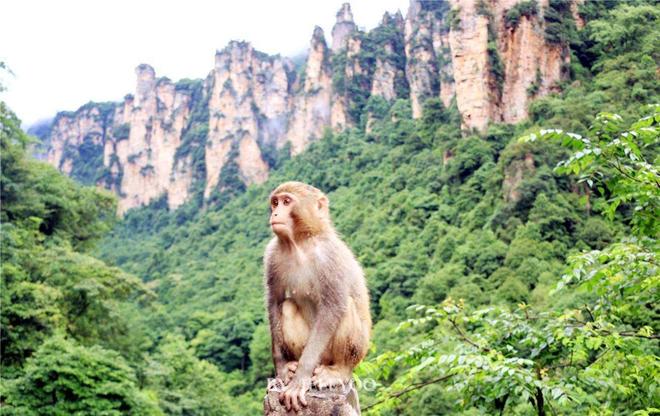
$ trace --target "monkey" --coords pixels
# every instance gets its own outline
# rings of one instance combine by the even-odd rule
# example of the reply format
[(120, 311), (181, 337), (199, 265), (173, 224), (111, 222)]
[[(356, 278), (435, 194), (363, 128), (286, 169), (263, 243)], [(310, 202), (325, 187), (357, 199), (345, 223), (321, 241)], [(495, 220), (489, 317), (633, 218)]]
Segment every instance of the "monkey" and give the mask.
[(270, 194), (270, 224), (274, 236), (266, 247), (264, 258), (266, 301), (272, 341), (272, 355), (277, 377), (286, 385), (278, 398), (289, 411), (293, 408), (296, 412), (306, 405), (305, 394), (312, 386), (322, 389), (346, 383), (351, 380), (353, 370), (367, 354), (371, 332), (371, 321), (368, 290), (362, 269), (350, 249), (339, 237), (332, 224), (329, 211), (329, 201), (325, 194), (315, 187), (299, 182), (284, 182)]

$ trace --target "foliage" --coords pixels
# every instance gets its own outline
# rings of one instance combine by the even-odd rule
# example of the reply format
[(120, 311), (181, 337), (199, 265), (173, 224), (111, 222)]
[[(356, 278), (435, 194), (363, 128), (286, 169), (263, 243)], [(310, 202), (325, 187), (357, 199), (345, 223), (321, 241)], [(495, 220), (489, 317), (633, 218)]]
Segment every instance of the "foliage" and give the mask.
[(505, 15), (504, 20), (507, 27), (513, 28), (517, 27), (521, 17), (524, 16), (528, 18), (538, 13), (538, 5), (536, 0), (526, 0), (515, 4), (514, 6), (509, 9)]
[(158, 403), (164, 414), (175, 415), (203, 414), (208, 415), (220, 415), (233, 414), (228, 411), (227, 393), (224, 389), (225, 377), (212, 365), (195, 357), (186, 342), (180, 336), (168, 335), (162, 342), (158, 350), (145, 370), (145, 375), (150, 389), (161, 392), (157, 397)]
[[(455, 108), (445, 109), (439, 100), (427, 100), (421, 123), (410, 121), (410, 103), (401, 100), (394, 103), (387, 116), (375, 121), (369, 137), (358, 131), (329, 134), (271, 174), (265, 185), (250, 187), (219, 207), (211, 206), (205, 212), (179, 211), (169, 213), (154, 208), (132, 211), (99, 249), (104, 258), (151, 281), (160, 299), (168, 299), (165, 307), (174, 322), (158, 329), (163, 333), (181, 328), (197, 357), (213, 362), (225, 370), (243, 369), (243, 374), (265, 377), (270, 370), (262, 370), (263, 362), (270, 367), (268, 347), (257, 355), (257, 345), (264, 347), (264, 334), (256, 336), (253, 329), (265, 327), (261, 289), (261, 255), (270, 232), (262, 224), (267, 215), (266, 196), (277, 183), (294, 178), (311, 183), (329, 192), (335, 223), (363, 264), (368, 277), (375, 321), (398, 320), (413, 298), (441, 300), (447, 295), (470, 294), (480, 305), (496, 300), (530, 298), (548, 293), (548, 284), (534, 273), (536, 268), (557, 269), (566, 252), (543, 240), (560, 238), (568, 245), (574, 241), (570, 234), (575, 224), (584, 221), (572, 199), (539, 193), (531, 197), (532, 208), (537, 197), (543, 198), (531, 218), (527, 235), (522, 231), (526, 216), (520, 216), (517, 240), (511, 246), (497, 237), (488, 220), (501, 205), (497, 157), (515, 130), (495, 127), (487, 135), (460, 139), (460, 118)], [(569, 184), (557, 182), (554, 191), (570, 192)], [(551, 220), (571, 227), (555, 228)], [(556, 183), (551, 173), (543, 181)], [(443, 154), (451, 155), (443, 165)], [(242, 394), (252, 394), (251, 386)]]
[(556, 307), (543, 310), (521, 302), (516, 310), (509, 307), (491, 307), (475, 310), (449, 296), (437, 307), (414, 306), (424, 317), (406, 320), (399, 328), (418, 327), (425, 334), (421, 342), (400, 354), (384, 353), (367, 366), (367, 370), (386, 380), (398, 364), (408, 367), (380, 395), (373, 408), (380, 411), (397, 405), (390, 400), (411, 385), (408, 392), (431, 383), (444, 382), (448, 390), (459, 394), (459, 403), (465, 408), (477, 408), (490, 414), (497, 412), (591, 414), (601, 413), (616, 414), (627, 410), (646, 415), (658, 406), (657, 395), (660, 364), (658, 357), (658, 310), (656, 305), (660, 289), (657, 260), (658, 204), (660, 185), (656, 169), (644, 160), (644, 153), (657, 156), (660, 114), (655, 106), (653, 112), (624, 130), (621, 124), (621, 117), (613, 114), (600, 114), (591, 128), (589, 138), (556, 130), (544, 130), (523, 140), (558, 139), (575, 153), (557, 165), (556, 171), (566, 174), (577, 174), (592, 187), (592, 178), (598, 178), (599, 193), (606, 197), (601, 209), (611, 219), (622, 201), (632, 205), (631, 217), (622, 219), (630, 224), (636, 237), (607, 245), (604, 249), (571, 255), (568, 260), (568, 271), (558, 283), (555, 296), (564, 295), (568, 288), (579, 290), (589, 295), (569, 303), (569, 308)]
[(130, 132), (130, 124), (128, 123), (124, 123), (115, 127), (113, 131), (113, 136), (114, 136), (116, 140), (124, 140), (129, 138)]
[(36, 353), (27, 362), (23, 375), (9, 385), (3, 414), (12, 415), (92, 414), (118, 415), (126, 414), (145, 415), (157, 415), (162, 414), (151, 398), (141, 393), (137, 387), (137, 379), (134, 372), (118, 353), (95, 346), (89, 348), (78, 345), (60, 336), (56, 336), (43, 343)]
[(2, 306), (0, 333), (3, 403), (3, 414), (56, 414), (80, 412), (114, 414), (130, 412), (137, 414), (159, 414), (139, 390), (134, 372), (124, 360), (138, 360), (145, 340), (139, 324), (129, 316), (133, 313), (131, 300), (148, 301), (150, 293), (136, 278), (115, 267), (110, 267), (87, 254), (93, 245), (111, 226), (114, 218), (115, 201), (108, 193), (91, 188), (81, 187), (49, 165), (27, 157), (26, 149), (31, 141), (19, 128), (20, 122), (4, 103), (0, 103), (0, 154), (2, 169), (0, 180), (1, 205), (0, 212), (2, 245), (0, 266)]
[(239, 150), (238, 146), (238, 142), (233, 142), (227, 157), (228, 162), (224, 164), (219, 174), (217, 187), (212, 193), (207, 202), (220, 207), (225, 205), (231, 199), (245, 191), (246, 187), (245, 183), (242, 177), (238, 163)]
[(660, 101), (660, 86), (657, 81), (656, 68), (660, 58), (657, 47), (659, 34), (657, 29), (659, 16), (657, 7), (646, 5), (632, 5), (618, 2), (618, 7), (607, 8), (607, 2), (589, 2), (595, 3), (604, 8), (602, 18), (589, 21), (579, 37), (583, 40), (571, 46), (586, 68), (575, 67), (576, 71), (580, 73), (591, 71), (594, 76), (584, 75), (558, 95), (550, 95), (535, 101), (529, 106), (530, 118), (536, 124), (557, 127), (583, 134), (588, 128), (592, 115), (602, 111), (616, 112), (622, 116), (626, 122), (639, 118), (642, 105)]
[(191, 110), (191, 114), (186, 125), (182, 131), (181, 144), (177, 147), (174, 158), (174, 164), (181, 163), (181, 160), (190, 159), (190, 168), (192, 172), (192, 180), (191, 192), (195, 197), (196, 206), (200, 204), (205, 183), (206, 175), (205, 148), (209, 130), (208, 110), (209, 96), (205, 92), (202, 80), (195, 80), (183, 79), (178, 81), (175, 87), (177, 91), (185, 91), (190, 94), (193, 105)]
[(497, 43), (497, 37), (492, 17), (488, 23), (488, 36), (487, 51), (489, 70), (493, 81), (494, 81), (496, 90), (498, 95), (501, 96), (504, 85), (505, 69), (501, 58), (499, 54), (499, 49)]
[[(624, 205), (624, 221), (629, 222), (635, 234), (655, 236), (660, 232), (660, 225), (657, 220), (660, 216), (660, 174), (657, 167), (657, 159), (649, 162), (648, 158), (657, 158), (660, 117), (660, 106), (654, 106), (652, 112), (632, 125), (628, 131), (622, 127), (623, 118), (618, 114), (600, 113), (588, 131), (588, 137), (559, 130), (543, 130), (539, 133), (542, 138), (560, 141), (575, 152), (570, 158), (559, 163), (555, 171), (564, 174), (580, 174), (578, 182), (586, 182), (597, 194), (609, 197), (602, 208), (609, 219), (613, 219), (619, 207)], [(527, 140), (536, 140), (537, 136), (533, 134)], [(625, 210), (627, 204), (633, 204)]]
[(445, 16), (444, 22), (446, 26), (450, 27), (453, 30), (460, 30), (461, 23), (460, 14), (460, 7), (456, 7), (449, 10)]
[[(171, 327), (171, 320), (154, 299), (154, 294), (133, 276), (90, 256), (89, 251), (114, 222), (115, 200), (107, 193), (94, 188), (80, 187), (48, 165), (28, 158), (26, 150), (31, 141), (19, 128), (20, 122), (4, 103), (0, 103), (0, 136), (2, 172), (0, 183), (1, 196), (2, 244), (0, 273), (2, 277), (1, 353), (2, 365), (2, 414), (17, 415), (81, 414), (134, 415), (192, 414), (224, 415), (256, 410), (254, 397), (239, 394), (246, 389), (239, 377), (228, 377), (213, 365), (196, 357), (189, 343), (172, 334), (163, 334), (162, 329)], [(196, 342), (202, 351), (218, 348), (211, 357), (223, 362), (232, 352), (224, 353), (225, 346), (237, 339), (232, 326), (211, 327), (209, 332), (220, 330), (217, 344)], [(244, 346), (239, 347), (239, 368), (245, 368), (249, 359), (241, 353), (251, 343), (252, 331), (248, 326), (244, 331)], [(167, 207), (154, 204), (154, 208), (161, 210)], [(211, 320), (212, 324), (232, 322)], [(228, 397), (237, 397), (230, 403), (226, 402)], [(234, 323), (243, 321), (236, 315)]]
[(545, 40), (549, 43), (559, 44), (574, 43), (577, 38), (577, 29), (571, 11), (571, 4), (570, 0), (550, 0), (544, 13), (545, 27)]
[(83, 138), (82, 143), (74, 148), (67, 147), (64, 151), (63, 161), (69, 159), (73, 161), (70, 177), (85, 185), (94, 185), (98, 180), (102, 174), (104, 169), (103, 162), (103, 145), (101, 139), (98, 135), (89, 134)]

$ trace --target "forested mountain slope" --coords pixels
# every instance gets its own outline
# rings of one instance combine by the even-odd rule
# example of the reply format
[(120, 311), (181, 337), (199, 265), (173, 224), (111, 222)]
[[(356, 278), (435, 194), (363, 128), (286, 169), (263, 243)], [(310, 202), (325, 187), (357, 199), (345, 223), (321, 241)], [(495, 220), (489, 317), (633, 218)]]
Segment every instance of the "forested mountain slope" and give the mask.
[[(67, 312), (83, 297), (111, 306), (87, 318), (82, 332), (77, 314), (44, 310), (43, 317), (61, 316), (54, 325), (40, 319), (36, 330), (23, 309), (3, 314), (3, 328), (21, 328), (27, 335), (16, 341), (3, 334), (3, 346), (20, 352), (3, 356), (3, 366), (12, 368), (12, 379), (3, 385), (3, 413), (46, 414), (87, 397), (100, 409), (149, 414), (259, 414), (266, 377), (271, 376), (270, 343), (264, 309), (261, 256), (269, 236), (267, 194), (279, 183), (289, 179), (308, 182), (328, 193), (333, 221), (366, 270), (375, 325), (372, 350), (357, 374), (362, 380), (373, 379), (380, 387), (360, 390), (363, 405), (377, 414), (627, 414), (651, 414), (658, 404), (658, 289), (657, 268), (658, 200), (658, 109), (642, 106), (658, 102), (659, 8), (651, 3), (586, 3), (587, 25), (571, 39), (571, 52), (581, 57), (571, 65), (571, 76), (558, 92), (530, 103), (529, 118), (517, 124), (489, 124), (483, 131), (463, 129), (456, 101), (447, 106), (438, 98), (427, 99), (417, 120), (409, 100), (373, 101), (365, 109), (373, 119), (368, 132), (358, 126), (339, 132), (328, 131), (298, 156), (281, 160), (266, 181), (203, 203), (194, 199), (169, 212), (165, 197), (127, 213), (91, 252), (113, 267), (97, 262), (99, 270), (80, 272), (81, 283), (63, 294), (34, 286), (42, 281), (55, 286), (48, 264), (35, 268), (29, 255), (14, 260), (23, 247), (3, 245), (3, 302), (41, 310), (60, 297)], [(8, 160), (3, 146), (3, 224), (3, 231), (39, 229), (34, 247), (48, 247), (51, 234), (75, 242), (78, 234), (62, 234), (57, 226), (40, 228), (44, 213), (14, 209), (4, 199)], [(112, 385), (96, 386), (104, 380), (80, 376), (66, 386), (77, 386), (56, 399), (47, 394), (60, 388), (47, 374), (80, 374), (64, 356), (86, 356), (112, 375)], [(132, 282), (123, 299), (100, 289), (91, 277), (105, 274)], [(536, 140), (517, 140), (541, 127), (562, 128), (591, 138), (585, 141), (554, 132)], [(93, 331), (110, 323), (126, 325), (109, 337)], [(53, 186), (77, 193), (91, 192), (64, 181)], [(15, 194), (20, 206), (36, 204), (20, 192)], [(24, 274), (10, 274), (4, 264), (18, 264)], [(71, 249), (89, 257), (88, 247), (70, 243)], [(622, 119), (609, 115), (594, 119), (599, 111), (616, 111)], [(97, 214), (73, 214), (64, 224)], [(34, 185), (21, 175), (11, 177), (12, 182)], [(586, 257), (572, 257), (589, 250), (600, 250)], [(636, 120), (649, 113), (651, 117), (631, 127)], [(554, 166), (569, 159), (563, 172)], [(415, 303), (433, 306), (414, 311)], [(554, 290), (561, 281), (568, 289)], [(617, 137), (621, 145), (608, 146)]]

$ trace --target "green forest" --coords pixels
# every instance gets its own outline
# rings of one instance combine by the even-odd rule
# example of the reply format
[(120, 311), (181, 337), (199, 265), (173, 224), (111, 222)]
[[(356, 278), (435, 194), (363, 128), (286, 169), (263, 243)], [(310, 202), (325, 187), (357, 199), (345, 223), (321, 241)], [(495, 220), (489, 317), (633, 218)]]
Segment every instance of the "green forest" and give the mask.
[(310, 183), (328, 194), (333, 223), (363, 266), (368, 283), (374, 325), (370, 353), (356, 370), (363, 415), (660, 415), (660, 274), (658, 261), (660, 226), (660, 8), (656, 2), (599, 1), (584, 6), (588, 24), (581, 30), (559, 28), (571, 44), (570, 76), (557, 92), (532, 102), (527, 120), (515, 125), (491, 124), (485, 132), (463, 131), (456, 103), (446, 109), (438, 98), (427, 99), (421, 119), (413, 120), (409, 100), (369, 100), (363, 107), (377, 118), (368, 133), (359, 128), (327, 133), (295, 158), (281, 155), (268, 180), (205, 203), (199, 197), (170, 212), (164, 199), (116, 218), (116, 200), (110, 193), (75, 182), (29, 154), (37, 140), (24, 133), (14, 112), (0, 102), (1, 200), (1, 352), (0, 415), (260, 415), (267, 381), (273, 374), (263, 284), (262, 255), (270, 237), (268, 193), (284, 180)]

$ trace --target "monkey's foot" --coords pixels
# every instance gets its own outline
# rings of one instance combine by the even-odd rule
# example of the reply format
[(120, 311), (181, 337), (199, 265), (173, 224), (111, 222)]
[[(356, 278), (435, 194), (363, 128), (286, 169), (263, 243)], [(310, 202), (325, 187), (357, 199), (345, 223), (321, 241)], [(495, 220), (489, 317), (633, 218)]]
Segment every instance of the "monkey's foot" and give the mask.
[(288, 385), (295, 375), (298, 365), (298, 361), (288, 361), (283, 367), (278, 374), (278, 377), (283, 381), (284, 385)]
[(349, 382), (351, 377), (351, 370), (348, 368), (335, 365), (328, 366), (324, 365), (320, 365), (313, 371), (312, 385), (320, 389), (343, 385)]

